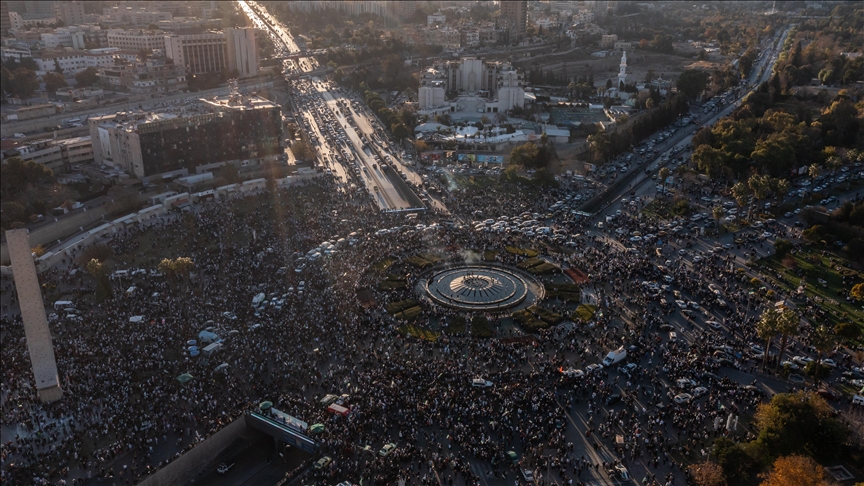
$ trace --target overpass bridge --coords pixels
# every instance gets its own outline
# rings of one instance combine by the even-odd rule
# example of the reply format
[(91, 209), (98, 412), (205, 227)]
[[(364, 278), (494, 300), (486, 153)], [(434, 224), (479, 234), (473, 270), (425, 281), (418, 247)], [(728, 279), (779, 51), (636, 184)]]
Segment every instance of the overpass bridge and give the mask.
[(256, 411), (247, 411), (244, 415), (246, 426), (270, 435), (275, 439), (310, 454), (315, 454), (320, 448), (320, 444), (305, 433), (308, 428), (305, 423), (273, 408)]

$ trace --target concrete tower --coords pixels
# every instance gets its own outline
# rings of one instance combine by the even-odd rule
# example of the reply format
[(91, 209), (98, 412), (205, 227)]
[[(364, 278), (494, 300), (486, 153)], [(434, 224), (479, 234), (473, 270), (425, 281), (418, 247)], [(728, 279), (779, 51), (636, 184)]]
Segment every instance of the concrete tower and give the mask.
[(52, 340), (45, 312), (44, 304), (33, 258), (27, 228), (6, 231), (7, 242), (13, 273), (14, 280), (23, 322), (28, 350), (34, 374), (36, 389), (41, 402), (51, 402), (61, 399), (63, 395), (59, 380)]

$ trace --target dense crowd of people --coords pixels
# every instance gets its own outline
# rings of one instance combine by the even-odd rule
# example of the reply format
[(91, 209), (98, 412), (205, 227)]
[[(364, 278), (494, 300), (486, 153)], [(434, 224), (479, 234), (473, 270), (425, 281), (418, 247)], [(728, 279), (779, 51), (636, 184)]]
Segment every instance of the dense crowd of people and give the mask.
[[(161, 258), (190, 257), (195, 263), (190, 275), (144, 275), (112, 282), (113, 295), (95, 302), (96, 280), (80, 270), (93, 249), (82, 248), (61, 266), (40, 275), (42, 283), (57, 286), (52, 295), (72, 295), (79, 319), (60, 312), (50, 318), (64, 398), (52, 404), (39, 403), (33, 385), (23, 328), (12, 297), (4, 306), (2, 341), (2, 479), (5, 484), (86, 484), (95, 479), (110, 484), (133, 484), (168, 463), (262, 401), (270, 400), (282, 411), (327, 428), (318, 438), (333, 465), (308, 477), (308, 481), (369, 480), (376, 484), (413, 483), (479, 484), (479, 470), (488, 477), (522, 481), (522, 470), (547, 471), (565, 484), (584, 484), (592, 474), (616, 474), (612, 466), (644, 462), (648, 474), (643, 482), (682, 484), (681, 462), (693, 460), (721, 430), (711, 427), (716, 418), (753, 409), (760, 396), (718, 376), (721, 363), (712, 356), (717, 345), (745, 352), (755, 339), (749, 307), (758, 307), (722, 254), (707, 259), (700, 269), (676, 263), (667, 269), (684, 292), (707, 296), (706, 275), (721, 283), (732, 304), (724, 323), (731, 333), (693, 328), (694, 344), (688, 347), (663, 339), (658, 331), (671, 307), (647, 295), (639, 282), (662, 277), (654, 262), (606, 237), (575, 236), (585, 229), (583, 221), (568, 215), (555, 223), (580, 244), (574, 254), (554, 253), (548, 245), (538, 245), (542, 258), (579, 268), (594, 279), (586, 290), (596, 295), (600, 311), (590, 324), (566, 324), (532, 335), (496, 326), (498, 337), (521, 335), (526, 339), (478, 339), (443, 334), (435, 343), (402, 336), (399, 322), (380, 306), (361, 305), (356, 290), (375, 287), (386, 271), (372, 266), (387, 256), (398, 262), (418, 253), (435, 253), (444, 261), (464, 261), (467, 251), (500, 250), (498, 262), (514, 264), (523, 258), (503, 251), (506, 246), (527, 243), (515, 235), (473, 231), (473, 227), (440, 225), (431, 231), (415, 230), (400, 213), (383, 213), (338, 191), (332, 181), (321, 179), (290, 189), (215, 200), (115, 233), (104, 242), (115, 265), (156, 269)], [(494, 216), (544, 210), (567, 191), (528, 198), (497, 193), (494, 206), (488, 194), (454, 196), (453, 210), (468, 219), (478, 210)], [(685, 377), (716, 384), (699, 404), (677, 404), (665, 397), (666, 382)], [(599, 362), (608, 350), (628, 345), (633, 369), (600, 368), (577, 380), (557, 371)], [(206, 328), (222, 338), (223, 349), (208, 359), (191, 355), (187, 345)], [(343, 395), (348, 417), (333, 416), (318, 402), (325, 394)], [(417, 325), (431, 326), (456, 314), (421, 302), (425, 312)], [(411, 276), (407, 291), (373, 291), (380, 304), (410, 296), (416, 274)], [(453, 217), (431, 211), (416, 220), (427, 225)], [(326, 242), (337, 243), (320, 258), (309, 254)], [(398, 445), (386, 458), (376, 454), (383, 442)], [(254, 295), (267, 295), (269, 305), (251, 306)], [(375, 236), (376, 229), (401, 227), (395, 234)], [(14, 294), (12, 281), (3, 278), (3, 295)], [(493, 383), (490, 387), (471, 386), (475, 376)], [(567, 303), (549, 300), (548, 306), (565, 311)], [(194, 377), (185, 385), (175, 379), (184, 372)], [(507, 451), (517, 451), (519, 465), (511, 464)], [(611, 395), (624, 396), (620, 404), (607, 403)], [(218, 364), (227, 363), (227, 372), (213, 372)]]

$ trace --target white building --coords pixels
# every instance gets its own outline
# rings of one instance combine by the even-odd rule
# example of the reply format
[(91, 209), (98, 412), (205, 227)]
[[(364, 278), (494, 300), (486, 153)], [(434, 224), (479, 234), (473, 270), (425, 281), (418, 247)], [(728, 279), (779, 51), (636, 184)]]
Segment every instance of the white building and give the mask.
[(116, 47), (121, 49), (138, 51), (142, 50), (165, 49), (166, 42), (164, 33), (156, 31), (136, 30), (112, 29), (108, 31), (107, 40), (109, 47)]
[(236, 69), (242, 78), (258, 75), (258, 53), (254, 28), (225, 29), (225, 37), (227, 41), (227, 59), (229, 69)]
[(85, 32), (74, 27), (72, 28), (58, 28), (50, 33), (41, 33), (40, 38), (47, 49), (56, 49), (64, 47), (72, 47), (73, 49), (80, 50), (85, 48)]
[(624, 51), (619, 65), (618, 84), (618, 89), (626, 83), (626, 72), (627, 64), (626, 51)]
[(517, 107), (524, 107), (525, 93), (522, 83), (522, 77), (517, 71), (508, 65), (506, 68), (502, 67), (498, 74), (497, 84), (498, 112), (505, 112)]
[(436, 25), (441, 25), (446, 24), (446, 15), (442, 13), (434, 13), (436, 14), (427, 15), (427, 27), (432, 27)]
[(98, 68), (112, 65), (114, 61), (116, 49), (106, 48), (108, 49), (96, 49), (84, 51), (43, 51), (33, 57), (37, 65), (36, 75), (41, 76), (51, 71), (55, 71), (58, 66), (63, 70), (64, 74), (69, 75), (73, 75), (90, 67)]
[(420, 110), (443, 106), (445, 103), (445, 87), (446, 83), (443, 74), (433, 68), (429, 68), (421, 75), (420, 86), (418, 90), (418, 102)]
[(165, 36), (165, 54), (178, 65), (186, 66), (189, 74), (214, 73), (225, 71), (237, 70), (241, 78), (258, 75), (258, 54), (254, 28), (239, 28), (237, 29), (227, 29), (223, 32), (211, 32), (196, 34), (171, 34)]

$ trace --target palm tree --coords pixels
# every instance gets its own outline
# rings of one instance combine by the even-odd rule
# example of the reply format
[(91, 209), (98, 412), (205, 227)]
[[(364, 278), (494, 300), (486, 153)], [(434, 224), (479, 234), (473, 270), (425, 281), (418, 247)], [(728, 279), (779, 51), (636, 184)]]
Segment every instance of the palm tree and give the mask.
[(820, 325), (811, 331), (810, 342), (817, 352), (817, 359), (815, 360), (814, 375), (814, 380), (818, 386), (819, 381), (819, 371), (824, 353), (831, 351), (834, 347), (836, 343), (836, 336), (828, 326)]
[[(752, 192), (758, 212), (758, 202), (766, 198), (770, 191), (770, 178), (771, 177), (757, 174), (753, 174), (748, 181), (748, 185)], [(751, 219), (749, 213), (747, 219)], [(753, 205), (751, 205), (750, 210), (752, 210)]]
[(781, 334), (780, 350), (778, 356), (778, 364), (781, 360), (786, 348), (788, 337), (797, 333), (799, 328), (800, 318), (796, 311), (787, 308), (779, 312), (777, 323), (777, 332)]
[(778, 332), (778, 321), (779, 313), (778, 313), (772, 309), (764, 311), (756, 325), (757, 334), (765, 343), (762, 368), (764, 372), (767, 366), (771, 342), (774, 337)]
[(723, 207), (718, 205), (712, 209), (712, 214), (715, 219), (717, 225), (718, 237), (720, 233), (720, 226), (719, 222), (724, 216), (726, 211)]

